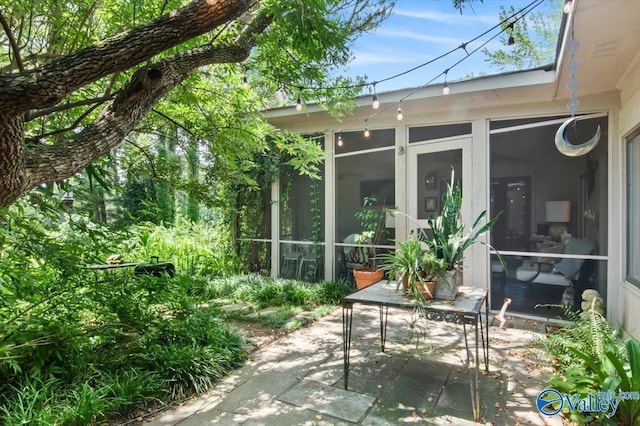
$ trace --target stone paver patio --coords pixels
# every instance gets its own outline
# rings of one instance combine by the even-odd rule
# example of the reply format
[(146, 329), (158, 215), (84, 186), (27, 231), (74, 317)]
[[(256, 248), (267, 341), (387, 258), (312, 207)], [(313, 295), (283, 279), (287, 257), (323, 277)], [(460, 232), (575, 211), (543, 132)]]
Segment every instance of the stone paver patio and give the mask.
[[(154, 425), (346, 425), (391, 425), (408, 424), (457, 425), (474, 424), (463, 336), (459, 325), (429, 321), (420, 323), (429, 328), (427, 337), (421, 335), (417, 346), (415, 337), (409, 342), (409, 324), (412, 319), (410, 312), (390, 309), (386, 349), (384, 353), (380, 351), (378, 308), (355, 305), (354, 310), (349, 391), (343, 386), (342, 312), (339, 308), (307, 328), (296, 331), (253, 353), (245, 366), (231, 373), (207, 394), (184, 404), (161, 412), (147, 424)], [(545, 353), (534, 341), (543, 335), (543, 325), (532, 321), (512, 320), (516, 328), (500, 329), (490, 326), (490, 371), (480, 375), (481, 396), (480, 401), (483, 424), (510, 425), (562, 425), (560, 417), (545, 417), (539, 414), (535, 406), (536, 399), (551, 373)]]

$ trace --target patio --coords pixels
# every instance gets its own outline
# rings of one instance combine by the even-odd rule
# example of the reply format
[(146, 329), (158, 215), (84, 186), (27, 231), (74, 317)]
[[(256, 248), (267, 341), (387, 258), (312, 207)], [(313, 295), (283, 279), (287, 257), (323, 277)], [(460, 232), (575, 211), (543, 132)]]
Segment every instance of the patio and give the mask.
[[(394, 425), (406, 423), (435, 424), (474, 424), (469, 392), (464, 340), (456, 325), (432, 321), (419, 323), (430, 328), (425, 338), (420, 328), (414, 328), (413, 340), (408, 341), (412, 312), (390, 309), (386, 349), (384, 353), (380, 352), (378, 309), (355, 304), (352, 337), (349, 390), (345, 391), (343, 382), (342, 309), (338, 308), (311, 326), (288, 335), (252, 354), (245, 366), (233, 372), (206, 395), (149, 417), (150, 425), (248, 424), (273, 425), (294, 424), (315, 425)], [(544, 324), (512, 318), (504, 330), (492, 325), (490, 330), (489, 374), (480, 374), (480, 406), (482, 422), (499, 425), (530, 424), (562, 424), (560, 417), (544, 418), (536, 410), (536, 398), (551, 374), (544, 352), (535, 341), (544, 334)]]

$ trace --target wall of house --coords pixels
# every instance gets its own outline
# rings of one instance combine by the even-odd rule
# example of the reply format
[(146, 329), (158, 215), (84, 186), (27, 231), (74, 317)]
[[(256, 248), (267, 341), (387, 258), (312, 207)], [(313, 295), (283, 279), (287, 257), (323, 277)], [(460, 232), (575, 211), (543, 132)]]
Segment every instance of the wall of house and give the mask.
[[(623, 79), (623, 83), (621, 87), (621, 99), (622, 107), (619, 114), (619, 135), (616, 141), (619, 145), (619, 152), (622, 164), (624, 164), (626, 144), (626, 137), (640, 127), (640, 55), (638, 55)], [(617, 321), (622, 327), (626, 334), (640, 340), (640, 288), (626, 281), (626, 239), (622, 238), (620, 249), (620, 260), (614, 264), (619, 268), (619, 302), (620, 310), (617, 317)], [(627, 186), (623, 184), (619, 196), (621, 201), (618, 219), (623, 224), (624, 230), (622, 234), (631, 237), (630, 233), (626, 228), (626, 197), (623, 190)], [(619, 170), (626, 170), (625, 166)], [(624, 184), (624, 175), (621, 180)]]

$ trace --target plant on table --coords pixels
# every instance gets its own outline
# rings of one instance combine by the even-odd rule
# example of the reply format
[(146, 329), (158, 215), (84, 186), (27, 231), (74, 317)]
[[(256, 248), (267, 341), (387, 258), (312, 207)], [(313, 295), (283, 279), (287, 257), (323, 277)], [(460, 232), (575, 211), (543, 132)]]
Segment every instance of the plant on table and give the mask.
[(362, 288), (381, 280), (385, 272), (377, 267), (377, 246), (381, 238), (386, 234), (385, 225), (386, 213), (387, 209), (383, 206), (376, 206), (378, 200), (374, 197), (365, 197), (362, 208), (354, 215), (360, 222), (362, 232), (354, 236), (355, 243), (368, 246), (364, 251), (364, 258), (363, 267), (354, 270), (354, 275), (358, 288)]
[(437, 258), (431, 253), (426, 251), (422, 241), (417, 235), (411, 234), (406, 241), (398, 241), (396, 251), (380, 255), (380, 259), (384, 262), (381, 268), (388, 272), (389, 276), (398, 278), (396, 291), (402, 282), (405, 292), (420, 301), (433, 298), (432, 290), (427, 289), (426, 284), (429, 282), (433, 282), (444, 273), (446, 266), (443, 260)]
[[(430, 250), (436, 258), (443, 260), (449, 273), (445, 275), (446, 279), (438, 281), (443, 283), (452, 291), (455, 286), (454, 273), (461, 268), (465, 252), (470, 246), (479, 241), (479, 238), (492, 228), (500, 216), (500, 213), (485, 223), (481, 223), (487, 215), (486, 209), (477, 217), (469, 231), (465, 231), (465, 223), (462, 219), (461, 209), (462, 201), (462, 193), (460, 185), (455, 180), (455, 172), (452, 168), (450, 181), (442, 198), (440, 214), (436, 217), (428, 219), (428, 224), (433, 234), (433, 238), (427, 241)], [(499, 259), (503, 260), (498, 253)]]

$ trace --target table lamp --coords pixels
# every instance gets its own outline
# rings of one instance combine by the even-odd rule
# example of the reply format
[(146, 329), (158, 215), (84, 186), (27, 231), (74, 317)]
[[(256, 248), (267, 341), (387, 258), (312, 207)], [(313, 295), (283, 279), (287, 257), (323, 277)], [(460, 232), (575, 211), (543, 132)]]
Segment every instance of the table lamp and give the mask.
[(549, 225), (549, 234), (553, 237), (558, 237), (567, 231), (567, 225), (570, 221), (571, 201), (547, 201), (545, 207), (545, 217), (546, 221)]

